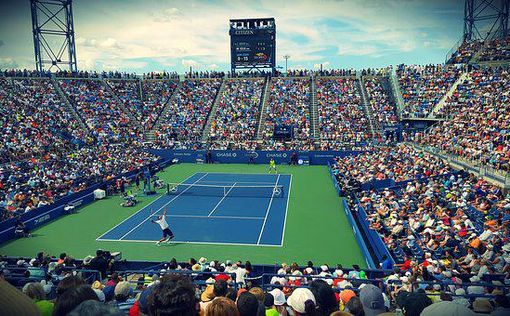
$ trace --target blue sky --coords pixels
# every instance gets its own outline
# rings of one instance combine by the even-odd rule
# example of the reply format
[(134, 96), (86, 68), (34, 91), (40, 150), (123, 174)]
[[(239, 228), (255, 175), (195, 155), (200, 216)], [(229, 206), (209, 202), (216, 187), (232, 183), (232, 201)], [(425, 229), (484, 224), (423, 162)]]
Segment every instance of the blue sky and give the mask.
[[(228, 29), (228, 20), (232, 18), (263, 17), (275, 17), (277, 27), (277, 64), (284, 66), (283, 55), (290, 55), (289, 68), (302, 68), (313, 69), (322, 64), (324, 68), (354, 68), (381, 67), (397, 63), (418, 64), (443, 63), (447, 52), (461, 38), (464, 0), (327, 0), (305, 1), (254, 0), (250, 1), (228, 0), (203, 1), (189, 0), (73, 0), (78, 68), (85, 70), (117, 70), (141, 73), (150, 71), (173, 70), (183, 73), (191, 66), (198, 70), (228, 70), (230, 57)], [(33, 45), (31, 30), (30, 6), (28, 0), (1, 0), (0, 5), (0, 68), (34, 68)]]

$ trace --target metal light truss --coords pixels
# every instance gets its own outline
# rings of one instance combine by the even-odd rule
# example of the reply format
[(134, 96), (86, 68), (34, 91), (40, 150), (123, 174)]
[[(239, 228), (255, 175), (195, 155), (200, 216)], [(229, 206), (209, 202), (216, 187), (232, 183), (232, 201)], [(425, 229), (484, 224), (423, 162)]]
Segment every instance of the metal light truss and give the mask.
[(483, 41), (492, 39), (508, 37), (508, 20), (510, 0), (465, 0), (464, 17), (464, 32), (463, 41), (481, 40)]
[(72, 7), (72, 0), (30, 0), (35, 59), (37, 71), (51, 70), (62, 70), (61, 66), (67, 65), (70, 71), (75, 72), (77, 71), (74, 25)]

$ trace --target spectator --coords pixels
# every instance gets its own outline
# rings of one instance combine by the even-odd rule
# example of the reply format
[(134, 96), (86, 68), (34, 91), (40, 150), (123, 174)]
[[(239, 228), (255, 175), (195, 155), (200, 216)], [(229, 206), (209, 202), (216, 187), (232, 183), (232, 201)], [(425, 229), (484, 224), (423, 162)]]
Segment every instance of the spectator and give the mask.
[(313, 294), (309, 289), (303, 288), (296, 288), (288, 298), (288, 304), (292, 309), (296, 316), (312, 316), (317, 315), (316, 307), (316, 299)]
[(229, 299), (228, 299), (224, 297), (219, 297), (216, 299), (209, 305), (205, 314), (205, 316), (238, 316), (240, 315), (235, 303)]
[(160, 283), (156, 285), (149, 297), (148, 302), (150, 316), (161, 315), (165, 314), (172, 315), (188, 316), (199, 315), (200, 307), (196, 298), (194, 288), (189, 277), (181, 275), (176, 275), (166, 274), (161, 278)]
[(53, 314), (55, 316), (64, 316), (71, 312), (75, 308), (81, 303), (88, 300), (94, 300), (98, 301), (98, 298), (96, 294), (90, 286), (82, 284), (75, 287), (70, 288), (60, 295), (57, 299), (55, 303)]

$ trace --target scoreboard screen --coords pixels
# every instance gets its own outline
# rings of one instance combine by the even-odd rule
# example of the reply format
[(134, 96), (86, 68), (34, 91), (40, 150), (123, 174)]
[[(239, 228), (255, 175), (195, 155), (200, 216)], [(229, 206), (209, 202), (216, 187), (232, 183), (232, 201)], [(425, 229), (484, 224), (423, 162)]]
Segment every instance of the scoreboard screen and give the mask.
[(259, 20), (249, 19), (249, 20), (231, 20), (230, 38), (231, 44), (231, 64), (233, 69), (238, 68), (263, 67), (275, 67), (275, 39), (276, 31), (274, 25), (274, 19), (270, 19), (273, 24), (263, 24), (265, 20)]
[(239, 35), (235, 35), (231, 36), (232, 54), (232, 62), (237, 66), (267, 65), (271, 65), (274, 57), (273, 55), (274, 40), (274, 36), (265, 32), (267, 34)]

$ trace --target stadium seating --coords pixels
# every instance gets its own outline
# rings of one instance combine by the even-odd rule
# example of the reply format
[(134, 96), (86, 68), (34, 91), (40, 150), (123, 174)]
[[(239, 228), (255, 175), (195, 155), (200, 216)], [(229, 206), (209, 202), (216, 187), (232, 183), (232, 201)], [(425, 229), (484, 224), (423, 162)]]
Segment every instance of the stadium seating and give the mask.
[(293, 139), (304, 140), (310, 138), (310, 105), (311, 101), (310, 88), (310, 78), (272, 78), (271, 87), (269, 98), (269, 102), (266, 111), (265, 125), (263, 129), (263, 138), (267, 140), (273, 138), (273, 133), (276, 126), (293, 126)]
[(111, 93), (109, 93), (101, 82), (97, 80), (83, 79), (76, 80), (72, 79), (58, 80), (61, 87), (76, 108), (78, 114), (82, 116), (88, 126), (92, 131), (93, 136), (102, 142), (116, 142), (128, 139), (139, 139), (140, 137), (137, 123), (132, 121)]
[(2, 144), (2, 161), (15, 161), (21, 159), (44, 156), (48, 152), (64, 153), (78, 143), (87, 140), (88, 133), (68, 109), (56, 92), (52, 82), (46, 79), (29, 80), (25, 79), (17, 79), (10, 82), (3, 79), (0, 83), (0, 90), (2, 121), (0, 140)]
[(164, 107), (171, 97), (177, 87), (178, 82), (174, 80), (159, 80), (147, 79), (142, 82), (143, 109), (142, 107), (142, 123), (145, 128), (149, 130), (153, 128), (155, 123)]
[(379, 130), (382, 125), (396, 125), (398, 122), (398, 118), (395, 105), (391, 103), (390, 98), (382, 83), (381, 78), (377, 77), (364, 77), (363, 81), (367, 92), (371, 109), (372, 116), (375, 118), (374, 123)]
[(255, 138), (255, 134), (259, 121), (261, 97), (264, 85), (264, 81), (261, 77), (256, 79), (233, 79), (225, 81), (225, 87), (220, 97), (217, 112), (214, 120), (212, 123), (209, 135), (210, 139), (215, 140), (230, 140), (239, 141), (252, 140)]
[(360, 93), (357, 86), (358, 81), (351, 77), (323, 77), (317, 79), (316, 83), (317, 89), (318, 115), (320, 134), (321, 140), (331, 141), (346, 144), (351, 144), (360, 143), (369, 139), (371, 136), (368, 119), (363, 109)]
[(415, 179), (421, 179), (449, 173), (451, 169), (447, 164), (440, 159), (426, 153), (421, 152), (405, 145), (399, 145), (395, 147), (381, 148), (372, 152), (355, 156), (347, 156), (343, 158), (338, 158), (332, 168), (340, 173), (343, 177), (351, 178), (362, 183), (390, 179), (396, 182)]
[(510, 143), (507, 136), (508, 124), (510, 117), (509, 97), (508, 92), (510, 88), (510, 78), (508, 70), (498, 69), (488, 69), (484, 70), (474, 70), (469, 73), (465, 81), (460, 85), (438, 115), (445, 117), (451, 117), (451, 119), (432, 127), (419, 141), (423, 145), (436, 147), (450, 154), (456, 155), (479, 164), (492, 167), (501, 170), (510, 171), (509, 165), (510, 155)]
[(460, 76), (464, 67), (456, 66), (431, 65), (423, 66), (417, 66), (399, 65), (397, 69), (397, 74), (403, 98), (405, 102), (405, 106), (402, 113), (402, 117), (425, 117), (431, 112), (434, 107), (447, 92)]
[[(124, 73), (59, 73), (55, 82), (51, 74), (13, 70), (0, 72), (9, 78), (0, 77), (0, 205), (2, 220), (11, 219), (129, 171), (137, 171), (158, 159), (140, 147), (142, 131), (153, 130), (155, 139), (144, 144), (148, 148), (210, 149), (229, 150), (343, 150), (358, 149), (364, 152), (331, 160), (330, 171), (346, 200), (346, 210), (353, 218), (353, 227), (367, 225), (368, 231), (362, 230), (358, 237), (363, 240), (373, 233), (380, 239), (389, 258), (382, 258), (373, 244), (367, 243), (367, 250), (381, 269), (363, 270), (358, 267), (299, 265), (253, 266), (249, 263), (211, 262), (205, 258), (184, 263), (175, 261), (151, 263), (134, 272), (128, 270), (129, 262), (116, 263), (107, 271), (96, 271), (92, 257), (77, 261), (66, 255), (59, 259), (42, 254), (26, 259), (0, 257), (0, 279), (4, 278), (33, 298), (35, 283), (42, 285), (47, 299), (57, 298), (54, 308), (61, 308), (57, 293), (74, 274), (82, 276), (106, 304), (99, 307), (150, 313), (143, 297), (149, 291), (161, 291), (164, 285), (175, 286), (175, 278), (185, 285), (189, 278), (192, 296), (199, 293), (203, 315), (214, 292), (207, 282), (223, 286), (222, 279), (230, 283), (225, 289), (235, 301), (239, 287), (249, 289), (258, 308), (257, 298), (272, 296), (274, 309), (281, 311), (285, 299), (288, 308), (298, 310), (297, 299), (306, 295), (316, 301), (318, 315), (328, 315), (349, 305), (347, 296), (367, 310), (374, 307), (365, 304), (366, 294), (377, 295), (380, 312), (403, 308), (407, 313), (420, 304), (436, 306), (449, 302), (479, 311), (482, 303), (503, 313), (509, 313), (510, 255), (510, 194), (486, 180), (452, 168), (448, 162), (406, 144), (381, 147), (371, 141), (370, 124), (362, 102), (361, 89), (365, 89), (375, 128), (400, 123), (381, 79), (363, 72), (362, 82), (349, 70), (309, 71), (289, 71), (290, 77), (255, 78), (246, 74), (231, 79), (221, 72), (192, 73), (179, 83), (174, 73), (137, 75)], [(510, 173), (510, 143), (508, 138), (510, 75), (507, 69), (442, 65), (399, 65), (397, 75), (405, 104), (403, 117), (427, 117), (465, 71), (465, 77), (434, 115), (445, 120), (408, 138), (423, 146), (432, 147), (449, 156), (470, 161), (482, 167)], [(451, 63), (493, 62), (508, 59), (508, 39), (485, 42), (464, 43), (452, 57)], [(314, 78), (320, 139), (312, 139), (312, 74)], [(280, 125), (293, 126), (293, 140), (273, 140), (273, 128)], [(260, 113), (265, 81), (269, 80), (269, 95), (264, 113)], [(254, 140), (262, 114), (262, 140)], [(202, 141), (207, 121), (211, 123), (208, 142)], [(229, 304), (239, 311), (242, 305), (217, 299), (215, 304)], [(412, 292), (407, 300), (398, 299), (401, 291)], [(217, 105), (214, 117), (210, 117), (213, 105)], [(137, 300), (134, 295), (146, 292)], [(132, 284), (122, 283), (119, 276)]]
[(207, 119), (217, 94), (221, 85), (221, 79), (198, 79), (196, 80), (187, 80), (182, 82), (175, 98), (172, 99), (168, 110), (161, 114), (160, 124), (155, 129), (157, 140), (160, 144), (169, 144), (177, 140), (197, 141), (201, 139)]

